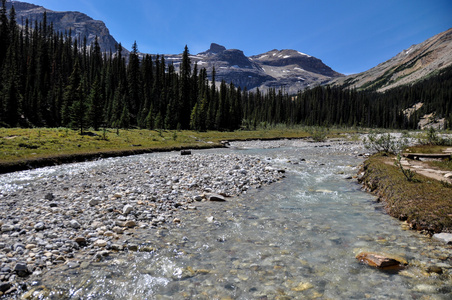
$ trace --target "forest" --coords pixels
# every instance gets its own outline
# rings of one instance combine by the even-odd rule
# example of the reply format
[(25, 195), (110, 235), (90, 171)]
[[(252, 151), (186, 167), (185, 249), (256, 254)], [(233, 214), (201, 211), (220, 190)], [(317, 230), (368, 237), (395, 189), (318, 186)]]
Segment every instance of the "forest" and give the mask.
[[(83, 130), (104, 128), (191, 129), (199, 131), (213, 130), (228, 131), (280, 124), (288, 126), (298, 125), (319, 126), (357, 126), (375, 128), (416, 129), (421, 116), (435, 111), (437, 117), (446, 119), (446, 128), (452, 129), (452, 68), (447, 68), (431, 77), (412, 85), (396, 88), (383, 93), (325, 86), (316, 87), (290, 95), (283, 90), (271, 89), (265, 92), (257, 90), (247, 91), (224, 81), (215, 83), (215, 69), (210, 70), (211, 76), (207, 76), (207, 70), (191, 63), (188, 47), (184, 49), (182, 62), (178, 68), (166, 62), (164, 55), (140, 55), (136, 41), (128, 57), (123, 56), (121, 43), (114, 52), (102, 53), (97, 41), (88, 45), (85, 37), (71, 38), (71, 32), (57, 32), (47, 22), (45, 13), (41, 22), (25, 20), (25, 25), (16, 24), (14, 6), (8, 13), (3, 2), (0, 13), (0, 127), (65, 127)], [(424, 103), (423, 107), (408, 118), (402, 111), (418, 102)]]

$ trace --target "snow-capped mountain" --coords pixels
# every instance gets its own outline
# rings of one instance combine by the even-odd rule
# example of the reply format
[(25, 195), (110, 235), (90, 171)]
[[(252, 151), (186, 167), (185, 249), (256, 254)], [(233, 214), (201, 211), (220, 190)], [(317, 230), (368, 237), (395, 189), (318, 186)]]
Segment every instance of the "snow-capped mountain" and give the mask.
[[(293, 50), (274, 50), (261, 54), (249, 57), (245, 56), (243, 51), (235, 49), (228, 49), (218, 44), (212, 43), (209, 50), (190, 56), (192, 63), (197, 63), (199, 68), (206, 68), (210, 77), (213, 67), (215, 67), (217, 81), (225, 80), (228, 83), (232, 82), (235, 85), (249, 90), (257, 88), (264, 90), (271, 88), (284, 88), (286, 92), (293, 93), (311, 86), (321, 84), (327, 82), (332, 79), (343, 75), (334, 71), (320, 60), (309, 55)], [(182, 58), (181, 54), (176, 55), (165, 55), (167, 61), (173, 63), (177, 69)]]

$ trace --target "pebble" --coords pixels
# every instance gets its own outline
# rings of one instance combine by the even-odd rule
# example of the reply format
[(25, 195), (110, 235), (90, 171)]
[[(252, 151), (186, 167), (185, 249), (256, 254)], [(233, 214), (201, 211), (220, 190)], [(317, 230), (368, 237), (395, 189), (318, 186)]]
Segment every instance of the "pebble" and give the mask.
[[(138, 246), (124, 241), (138, 228), (153, 228), (170, 224), (177, 226), (184, 221), (175, 213), (179, 210), (190, 210), (201, 209), (193, 203), (207, 200), (224, 202), (226, 197), (232, 197), (240, 195), (250, 188), (257, 188), (277, 181), (284, 177), (278, 170), (271, 168), (270, 162), (251, 155), (195, 153), (189, 156), (172, 155), (156, 156), (143, 156), (140, 161), (121, 160), (108, 169), (94, 168), (43, 178), (30, 182), (22, 188), (3, 196), (0, 205), (0, 255), (3, 279), (0, 278), (0, 292), (18, 288), (20, 283), (40, 275), (44, 270), (64, 263), (70, 269), (84, 267), (83, 256), (88, 261), (101, 259), (108, 255), (108, 250), (119, 251), (138, 251)], [(83, 258), (78, 262), (73, 262), (74, 257)], [(43, 201), (36, 201), (37, 196)]]

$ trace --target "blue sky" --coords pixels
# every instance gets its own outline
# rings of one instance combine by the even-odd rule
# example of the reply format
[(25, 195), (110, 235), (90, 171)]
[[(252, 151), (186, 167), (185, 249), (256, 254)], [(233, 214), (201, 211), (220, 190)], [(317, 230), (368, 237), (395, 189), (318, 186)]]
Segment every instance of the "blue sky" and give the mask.
[(181, 53), (187, 44), (190, 53), (195, 54), (208, 49), (213, 41), (228, 48), (240, 49), (248, 56), (259, 54), (275, 49), (293, 49), (317, 57), (338, 72), (349, 74), (365, 71), (389, 59), (405, 49), (452, 27), (452, 0), (272, 0), (135, 0), (127, 1), (105, 0), (30, 0), (26, 1), (57, 11), (73, 10), (83, 12), (95, 19), (104, 21), (112, 34), (125, 47), (129, 49), (136, 40), (140, 52), (156, 54), (170, 54)]

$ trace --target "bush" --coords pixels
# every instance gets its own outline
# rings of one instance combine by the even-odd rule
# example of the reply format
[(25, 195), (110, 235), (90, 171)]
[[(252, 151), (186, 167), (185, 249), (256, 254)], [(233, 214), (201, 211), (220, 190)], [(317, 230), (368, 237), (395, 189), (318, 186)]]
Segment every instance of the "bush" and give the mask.
[(308, 130), (307, 130), (311, 137), (315, 142), (322, 142), (326, 141), (327, 137), (327, 129), (324, 127), (309, 127)]
[(452, 139), (448, 138), (444, 138), (439, 135), (437, 130), (436, 130), (432, 127), (431, 127), (423, 133), (418, 137), (418, 140), (419, 144), (424, 145), (432, 145), (447, 146), (451, 146), (452, 144)]
[(383, 152), (389, 154), (389, 153), (396, 154), (401, 152), (405, 148), (406, 148), (409, 142), (407, 136), (403, 136), (399, 139), (389, 133), (383, 134), (370, 133), (366, 139), (365, 137), (363, 141), (366, 148), (378, 152)]

